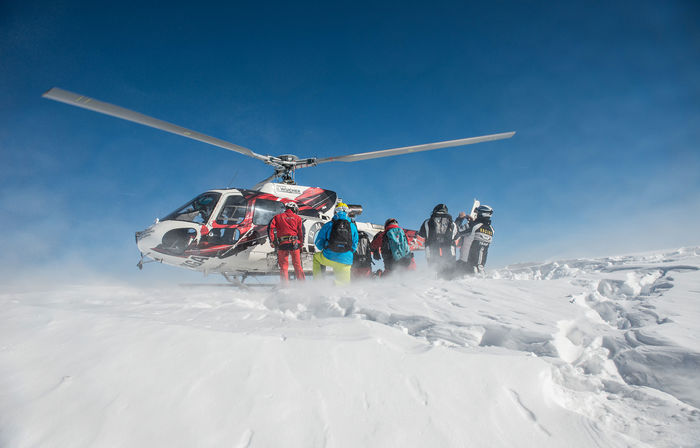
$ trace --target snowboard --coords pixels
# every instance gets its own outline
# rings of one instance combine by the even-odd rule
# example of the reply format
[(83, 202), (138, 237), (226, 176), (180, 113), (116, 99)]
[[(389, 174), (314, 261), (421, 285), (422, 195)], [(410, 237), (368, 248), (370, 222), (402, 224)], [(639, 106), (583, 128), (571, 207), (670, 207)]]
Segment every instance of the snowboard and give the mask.
[(480, 205), (480, 201), (479, 200), (475, 198), (470, 212), (468, 215), (473, 222), (477, 217), (477, 210)]

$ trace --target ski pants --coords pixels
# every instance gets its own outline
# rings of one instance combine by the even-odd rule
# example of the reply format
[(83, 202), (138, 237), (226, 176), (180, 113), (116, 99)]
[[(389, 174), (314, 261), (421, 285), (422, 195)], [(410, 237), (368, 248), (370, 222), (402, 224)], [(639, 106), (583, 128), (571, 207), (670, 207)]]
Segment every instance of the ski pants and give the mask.
[(390, 263), (387, 263), (388, 259), (384, 261), (385, 266), (385, 270), (384, 274), (388, 274), (399, 271), (411, 271), (416, 270), (416, 266), (414, 258), (413, 253), (410, 253), (409, 255), (397, 260), (392, 259)]
[(353, 280), (355, 279), (368, 278), (372, 276), (372, 270), (370, 265), (369, 267), (363, 266), (352, 266), (351, 271), (351, 276)]
[(483, 272), (483, 266), (476, 266), (470, 261), (457, 260), (455, 267), (455, 274), (459, 276), (469, 275), (473, 275), (478, 272)]
[(305, 276), (302, 265), (300, 255), (300, 250), (286, 250), (278, 249), (277, 255), (278, 259), (278, 264), (280, 268), (280, 278), (282, 283), (289, 283), (289, 276), (288, 272), (289, 264), (288, 255), (291, 255), (296, 279), (300, 281), (305, 281)]
[(351, 265), (348, 265), (327, 259), (322, 252), (316, 252), (313, 257), (313, 271), (314, 279), (317, 279), (321, 277), (323, 272), (323, 266), (331, 267), (334, 273), (336, 285), (345, 285), (350, 283), (351, 273)]
[(441, 268), (447, 265), (451, 266), (455, 260), (455, 254), (453, 246), (444, 246), (432, 245), (427, 247), (426, 248), (426, 258), (428, 265), (436, 267)]

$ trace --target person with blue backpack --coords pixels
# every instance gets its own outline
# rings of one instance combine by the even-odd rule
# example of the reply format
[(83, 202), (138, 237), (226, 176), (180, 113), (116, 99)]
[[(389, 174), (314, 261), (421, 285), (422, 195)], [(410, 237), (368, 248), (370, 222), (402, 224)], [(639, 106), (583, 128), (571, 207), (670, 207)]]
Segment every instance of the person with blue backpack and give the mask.
[(384, 230), (376, 235), (372, 242), (373, 254), (377, 260), (380, 255), (384, 262), (384, 270), (383, 275), (388, 274), (398, 269), (415, 269), (415, 263), (413, 259), (413, 254), (410, 249), (404, 230), (398, 224), (398, 220), (391, 218), (386, 220)]
[(349, 209), (347, 205), (341, 202), (336, 205), (335, 213), (331, 221), (326, 223), (318, 232), (315, 239), (315, 245), (321, 251), (315, 253), (313, 257), (313, 273), (314, 279), (320, 278), (325, 267), (331, 267), (334, 272), (336, 285), (350, 284), (351, 268), (353, 261), (353, 254), (356, 250), (358, 245), (358, 233), (356, 225), (348, 216)]

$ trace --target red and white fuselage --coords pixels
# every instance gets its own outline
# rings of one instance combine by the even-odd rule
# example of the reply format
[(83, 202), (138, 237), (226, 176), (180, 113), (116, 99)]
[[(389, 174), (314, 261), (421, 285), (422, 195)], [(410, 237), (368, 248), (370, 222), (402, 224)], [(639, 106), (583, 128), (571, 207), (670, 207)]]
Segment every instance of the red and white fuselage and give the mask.
[[(278, 272), (277, 257), (268, 237), (268, 225), (273, 216), (284, 211), (286, 202), (293, 201), (299, 205), (299, 215), (303, 218), (304, 236), (302, 251), (302, 262), (305, 270), (311, 270), (313, 253), (317, 250), (314, 244), (316, 233), (324, 224), (332, 219), (336, 205), (339, 201), (336, 192), (319, 188), (277, 183), (266, 183), (257, 190), (234, 189), (212, 190), (202, 194), (143, 231), (135, 233), (137, 245), (143, 256), (163, 263), (209, 273), (265, 273)], [(356, 222), (358, 230), (366, 232), (371, 238), (384, 227), (375, 224)], [(351, 212), (361, 213), (361, 206), (351, 206)], [(421, 244), (420, 239), (408, 238), (417, 246)]]

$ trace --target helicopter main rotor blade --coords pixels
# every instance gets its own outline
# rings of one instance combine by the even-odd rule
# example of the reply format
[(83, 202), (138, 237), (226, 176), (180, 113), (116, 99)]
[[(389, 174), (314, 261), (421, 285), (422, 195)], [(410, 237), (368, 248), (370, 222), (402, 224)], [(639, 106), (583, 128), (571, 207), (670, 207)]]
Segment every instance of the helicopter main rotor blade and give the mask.
[(507, 132), (505, 133), (493, 134), (475, 137), (411, 146), (383, 150), (339, 156), (316, 159), (315, 164), (340, 161), (343, 162), (352, 162), (369, 159), (392, 156), (410, 153), (467, 145), (483, 142), (511, 138), (516, 132)]
[(258, 154), (247, 148), (213, 137), (161, 120), (115, 105), (99, 101), (95, 99), (54, 87), (42, 95), (43, 97), (74, 106), (79, 107), (140, 124), (199, 141), (229, 150), (267, 162), (269, 157)]

